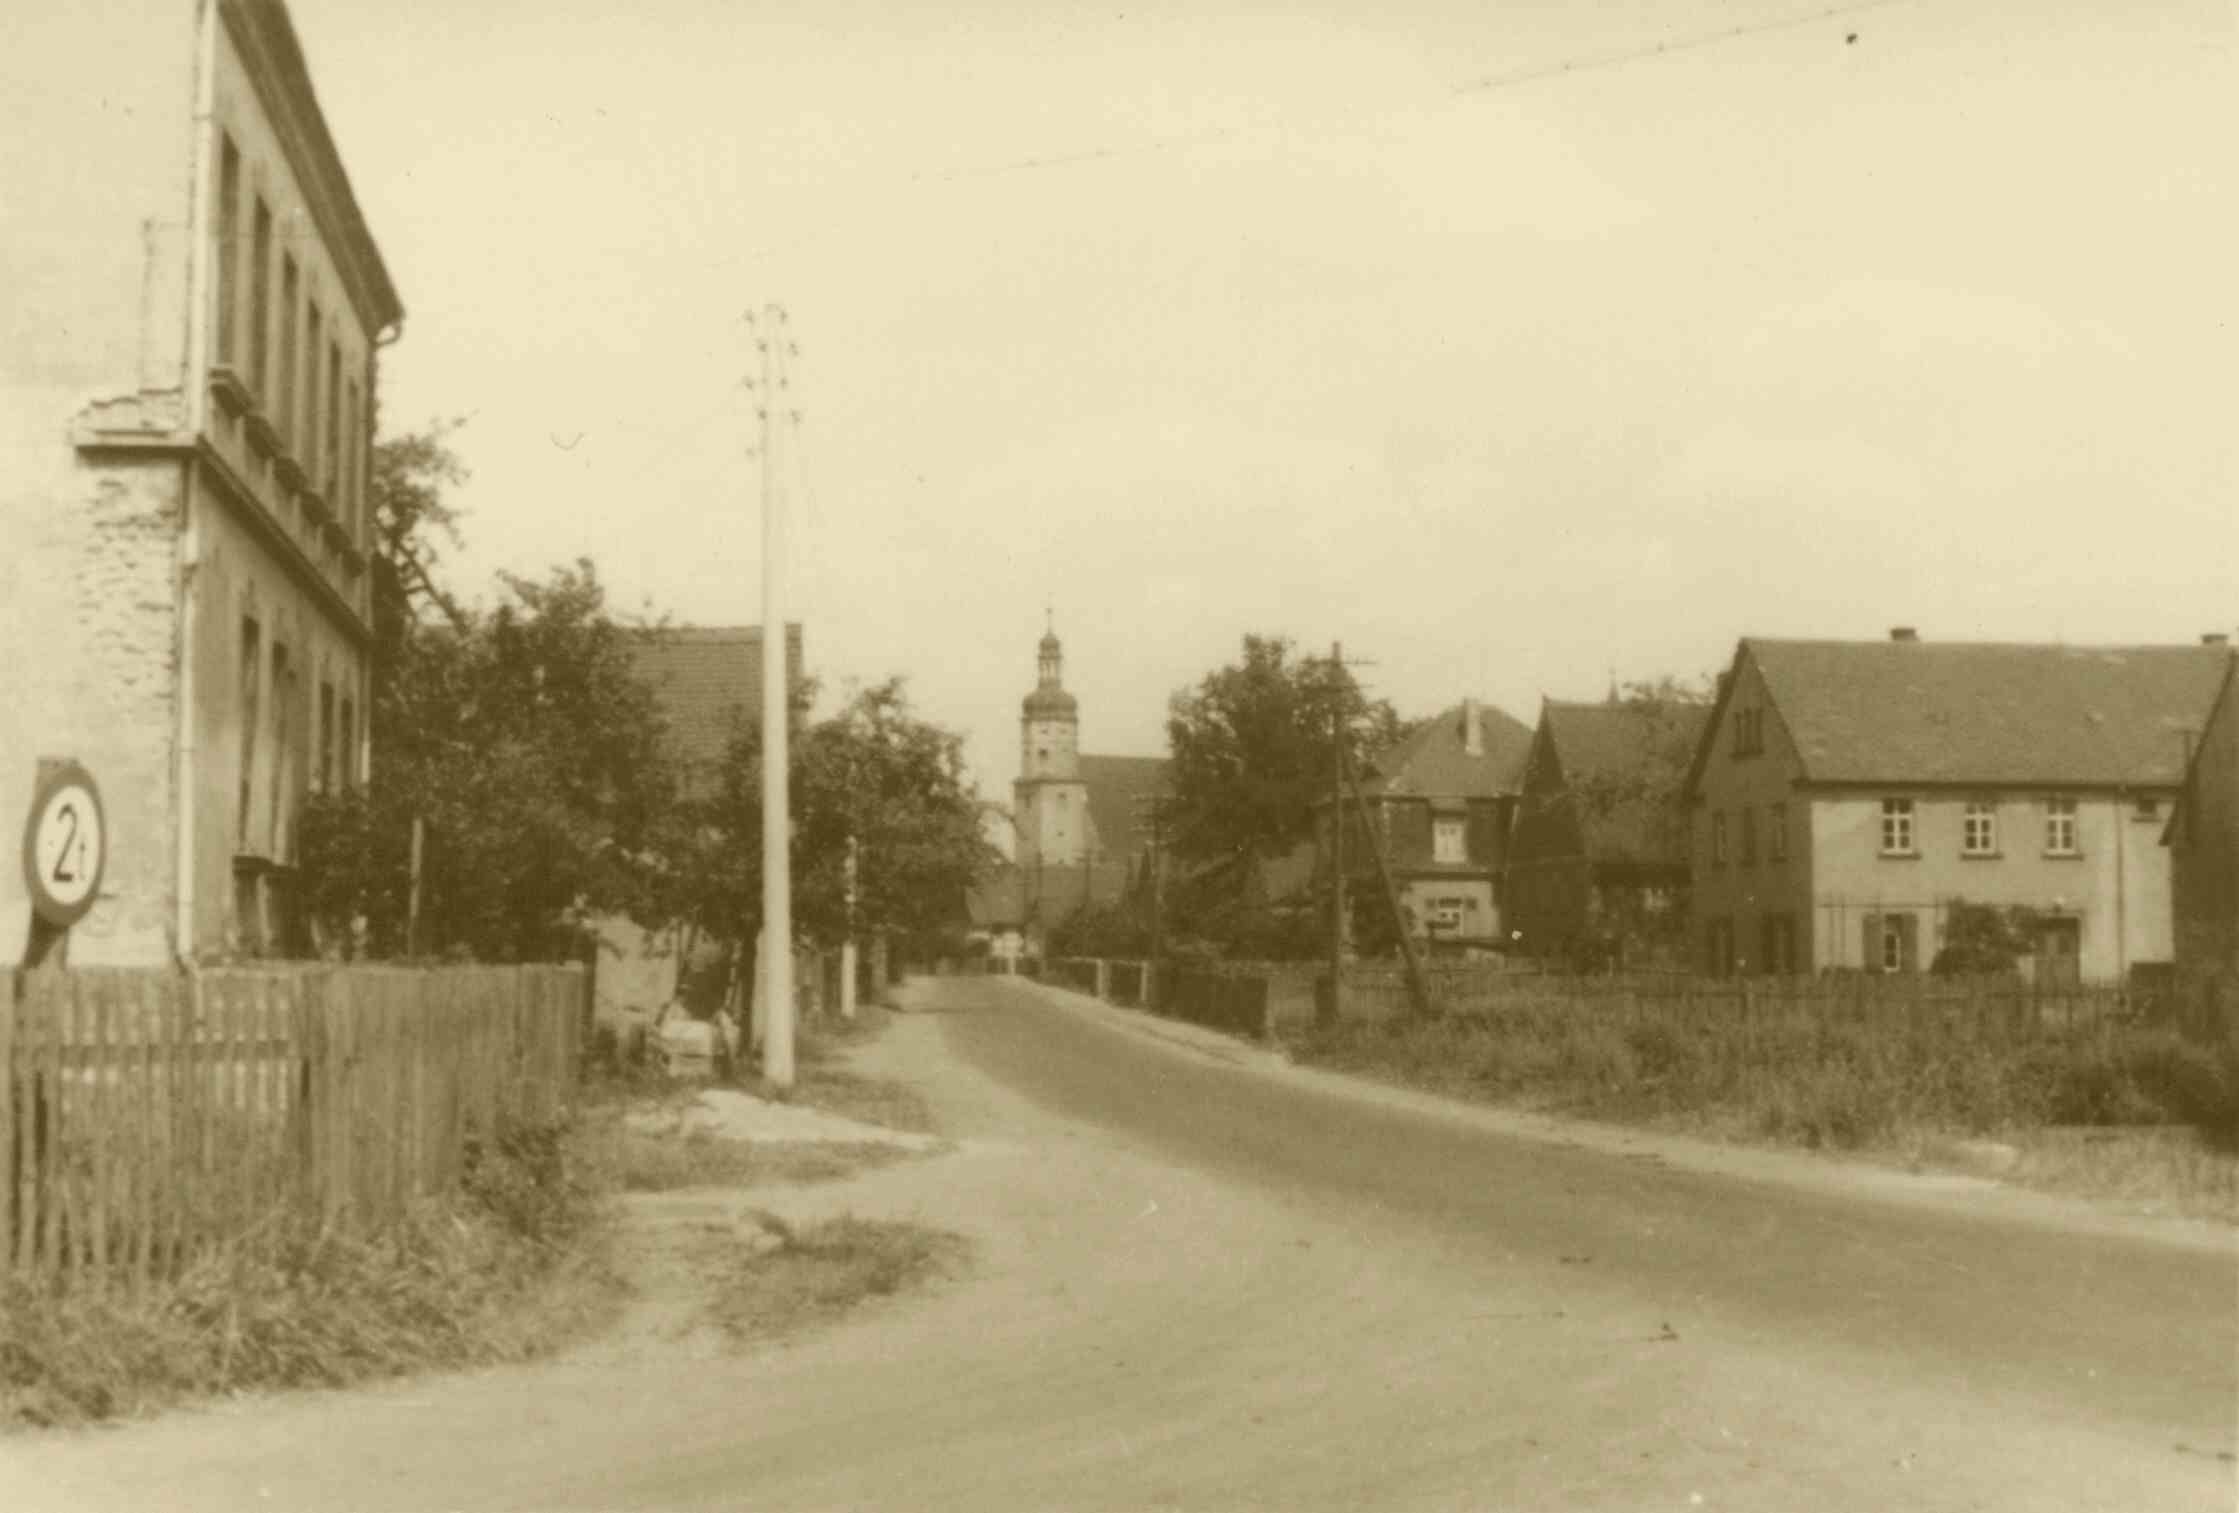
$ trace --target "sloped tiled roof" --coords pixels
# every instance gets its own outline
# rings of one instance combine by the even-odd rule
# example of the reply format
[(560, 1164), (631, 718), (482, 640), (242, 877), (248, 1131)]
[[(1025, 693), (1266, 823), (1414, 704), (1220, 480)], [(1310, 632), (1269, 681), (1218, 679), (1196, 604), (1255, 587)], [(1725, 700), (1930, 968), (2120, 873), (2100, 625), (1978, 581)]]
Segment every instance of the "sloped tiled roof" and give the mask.
[(1371, 760), (1362, 775), (1362, 788), (1367, 795), (1399, 795), (1454, 799), (1508, 796), (1518, 792), (1532, 737), (1530, 729), (1494, 705), (1478, 701), (1482, 752), (1473, 756), (1466, 749), (1464, 726), (1466, 704), (1459, 704), (1439, 714), (1393, 748)]
[(1167, 765), (1166, 758), (1082, 755), (1079, 759), (1080, 775), (1087, 787), (1089, 811), (1095, 840), (1103, 859), (1117, 861), (1132, 855), (1142, 843), (1135, 834), (1137, 800), (1164, 791)]
[(1574, 797), (1598, 790), (1611, 797), (1606, 804), (1578, 802), (1577, 816), (1587, 857), (1599, 861), (1675, 864), (1685, 861), (1683, 783), (1688, 761), (1710, 713), (1708, 706), (1679, 704), (1650, 707), (1635, 703), (1570, 703), (1549, 700), (1542, 715), (1568, 789)]
[(2229, 652), (2213, 646), (2088, 647), (2041, 644), (1745, 640), (1740, 655), (1755, 659), (1810, 781), (2102, 786), (2174, 786), (2182, 777), (2182, 730), (2199, 730), (2221, 683)]
[[(639, 674), (650, 684), (665, 722), (671, 756), (686, 772), (688, 782), (722, 763), (734, 734), (759, 724), (762, 680), (760, 627), (670, 627), (633, 643), (633, 654)], [(789, 678), (797, 689), (802, 679), (802, 630), (798, 623), (787, 625)]]

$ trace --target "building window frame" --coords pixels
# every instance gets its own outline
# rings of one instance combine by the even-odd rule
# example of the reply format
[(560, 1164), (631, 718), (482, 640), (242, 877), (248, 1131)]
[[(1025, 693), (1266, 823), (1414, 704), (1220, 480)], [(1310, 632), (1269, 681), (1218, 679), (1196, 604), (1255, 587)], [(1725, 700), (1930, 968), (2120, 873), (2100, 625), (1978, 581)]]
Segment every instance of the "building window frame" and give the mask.
[(1999, 806), (1994, 799), (1977, 798), (1967, 800), (1962, 810), (1962, 856), (1975, 859), (1994, 858), (1999, 855)]
[(2044, 854), (2049, 857), (2072, 858), (2081, 856), (2078, 800), (2072, 796), (2049, 796), (2044, 802)]
[(1760, 756), (1764, 750), (1763, 726), (1764, 708), (1759, 705), (1746, 708), (1737, 708), (1734, 714), (1732, 755), (1736, 757)]
[(1710, 864), (1714, 867), (1726, 866), (1728, 837), (1726, 812), (1720, 810), (1713, 812), (1710, 818)]
[(269, 407), (275, 424), (280, 431), (283, 447), (292, 454), (300, 455), (301, 446), (296, 427), (299, 416), (299, 393), (297, 384), (299, 311), (301, 275), (293, 255), (283, 253), (281, 261), (279, 334), (278, 390)]
[(1767, 807), (1767, 860), (1776, 863), (1785, 861), (1788, 856), (1788, 805), (1784, 802), (1776, 802)]
[(214, 233), (217, 239), (216, 274), (216, 339), (214, 344), (216, 364), (228, 368), (234, 365), (240, 343), (238, 328), (240, 267), (240, 211), (242, 160), (239, 149), (229, 131), (219, 130), (219, 169)]
[(1758, 858), (1758, 835), (1757, 814), (1754, 806), (1743, 806), (1739, 812), (1739, 864), (1747, 868), (1756, 865)]
[(1917, 805), (1913, 798), (1901, 796), (1889, 796), (1882, 798), (1879, 823), (1879, 855), (1886, 857), (1917, 857)]
[(1465, 819), (1441, 815), (1432, 820), (1432, 858), (1435, 863), (1448, 864), (1464, 864), (1468, 861), (1467, 824)]
[(304, 338), (305, 343), (299, 443), (295, 449), (303, 466), (308, 487), (316, 491), (323, 473), (322, 378), (321, 364), (325, 321), (321, 306), (315, 298), (307, 301)]
[(260, 688), (263, 658), (261, 625), (253, 614), (241, 618), (237, 692), (240, 715), (240, 747), (236, 818), (236, 853), (247, 853), (250, 848), (250, 822), (254, 807), (254, 780), (260, 723)]
[(250, 321), (248, 361), (250, 391), (269, 414), (275, 408), (270, 387), (272, 376), (270, 353), (274, 219), (268, 204), (260, 194), (254, 199), (251, 256)]

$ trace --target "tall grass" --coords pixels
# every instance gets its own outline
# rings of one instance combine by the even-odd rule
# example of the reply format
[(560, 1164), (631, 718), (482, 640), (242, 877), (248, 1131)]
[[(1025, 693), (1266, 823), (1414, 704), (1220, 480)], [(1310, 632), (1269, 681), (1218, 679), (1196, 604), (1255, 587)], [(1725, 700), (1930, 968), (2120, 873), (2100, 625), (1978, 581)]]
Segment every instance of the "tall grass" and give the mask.
[(414, 1370), (526, 1358), (604, 1315), (614, 1291), (594, 1239), (600, 1219), (594, 1191), (573, 1168), (565, 1132), (553, 1127), (528, 1130), (470, 1150), (462, 1194), (452, 1205), (422, 1204), (377, 1235), (355, 1235), (285, 1213), (140, 1294), (79, 1279), (68, 1287), (0, 1277), (0, 1423), (51, 1424), (134, 1414), (185, 1398), (253, 1390), (342, 1385)]
[(1803, 1146), (1861, 1147), (1920, 1129), (1980, 1134), (2050, 1125), (2189, 1124), (2220, 1140), (2239, 1138), (2239, 1062), (2166, 1030), (2106, 1027), (2070, 1037), (2031, 1040), (1895, 1033), (1886, 1025), (1649, 1012), (1630, 1018), (1552, 1000), (1504, 1005), (1477, 1014), (1309, 1028), (1293, 1036), (1290, 1049), (1300, 1061), (1380, 1075), (1432, 1090), (1617, 1118), (1708, 1116)]

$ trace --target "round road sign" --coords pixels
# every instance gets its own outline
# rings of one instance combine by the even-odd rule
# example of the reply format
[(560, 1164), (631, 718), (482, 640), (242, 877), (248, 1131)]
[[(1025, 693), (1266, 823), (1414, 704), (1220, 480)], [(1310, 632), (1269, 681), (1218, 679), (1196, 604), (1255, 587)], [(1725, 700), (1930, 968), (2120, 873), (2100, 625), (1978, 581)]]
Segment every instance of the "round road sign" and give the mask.
[(50, 924), (64, 928), (84, 916), (97, 897), (106, 861), (106, 824), (98, 790), (89, 772), (72, 761), (44, 766), (36, 786), (24, 838), (23, 858), (26, 880), (35, 912)]

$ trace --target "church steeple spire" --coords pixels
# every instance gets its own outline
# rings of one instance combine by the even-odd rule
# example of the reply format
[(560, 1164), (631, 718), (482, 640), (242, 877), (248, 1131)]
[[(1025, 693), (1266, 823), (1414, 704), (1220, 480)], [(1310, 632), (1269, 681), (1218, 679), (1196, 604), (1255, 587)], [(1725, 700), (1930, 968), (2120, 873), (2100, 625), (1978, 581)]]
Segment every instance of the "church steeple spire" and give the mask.
[(1038, 671), (1038, 690), (1043, 691), (1062, 691), (1062, 646), (1055, 633), (1053, 613), (1046, 610), (1046, 632), (1039, 644)]

